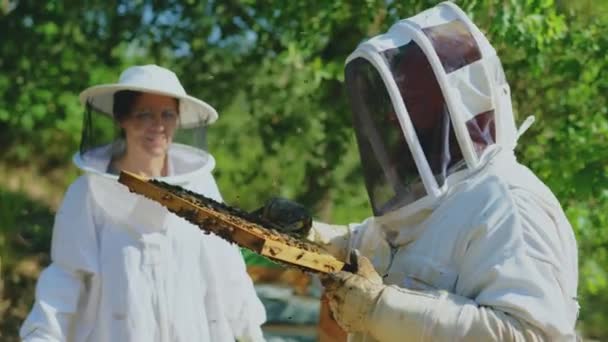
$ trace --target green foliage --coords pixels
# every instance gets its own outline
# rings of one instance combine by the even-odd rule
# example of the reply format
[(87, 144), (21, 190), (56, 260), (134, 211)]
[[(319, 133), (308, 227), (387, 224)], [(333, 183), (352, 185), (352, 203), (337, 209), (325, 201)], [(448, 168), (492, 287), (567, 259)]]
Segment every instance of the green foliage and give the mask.
[[(189, 92), (219, 108), (220, 120), (209, 129), (209, 145), (218, 163), (216, 172), (225, 200), (249, 210), (259, 206), (267, 197), (279, 195), (295, 199), (313, 208), (317, 218), (338, 223), (356, 222), (370, 215), (342, 83), (344, 60), (359, 42), (389, 28), (392, 23), (433, 5), (439, 1), (386, 1), (374, 0), (310, 2), (207, 1), (203, 2), (101, 1), (50, 1), (43, 4), (31, 0), (12, 2), (0, 11), (0, 153), (5, 163), (32, 163), (41, 167), (65, 167), (78, 144), (83, 111), (76, 95), (89, 85), (115, 81), (123, 67), (136, 63), (158, 63), (175, 70)], [(608, 300), (607, 252), (608, 240), (608, 118), (607, 93), (608, 7), (604, 2), (543, 0), (466, 0), (458, 3), (486, 33), (500, 55), (514, 95), (514, 105), (521, 122), (528, 115), (536, 115), (537, 123), (519, 140), (518, 157), (544, 180), (560, 199), (574, 227), (580, 248), (580, 271), (581, 327), (589, 337), (608, 339), (604, 305)]]
[(33, 299), (36, 279), (41, 266), (48, 264), (48, 255), (53, 217), (52, 212), (44, 206), (31, 200), (22, 194), (8, 191), (0, 188), (0, 329), (0, 340), (5, 341), (17, 341), (18, 328), (30, 310)]
[(3, 266), (10, 266), (18, 260), (14, 257), (22, 257), (36, 251), (48, 251), (50, 246), (50, 235), (53, 218), (52, 212), (44, 206), (31, 200), (21, 193), (10, 192), (0, 188), (0, 202), (2, 205), (0, 208), (0, 216), (2, 219), (0, 226), (0, 257)]
[(252, 265), (265, 267), (272, 268), (278, 268), (282, 266), (274, 262), (269, 259), (255, 253), (247, 249), (242, 248), (241, 252), (245, 261), (247, 265)]
[[(520, 116), (535, 115), (538, 121), (520, 141), (518, 151), (521, 159), (543, 179), (560, 200), (575, 230), (579, 247), (579, 298), (581, 302), (580, 327), (589, 337), (606, 338), (605, 319), (605, 309), (608, 274), (606, 274), (608, 238), (608, 187), (608, 107), (605, 95), (608, 91), (608, 79), (604, 72), (608, 67), (608, 59), (605, 52), (608, 47), (608, 19), (605, 15), (592, 23), (581, 19), (581, 13), (567, 12), (558, 17), (554, 13), (550, 16), (554, 22), (545, 24), (552, 34), (552, 41), (544, 35), (541, 45), (525, 45), (529, 50), (517, 59), (512, 54), (505, 65), (513, 88), (515, 106)], [(533, 36), (543, 36), (541, 31)]]

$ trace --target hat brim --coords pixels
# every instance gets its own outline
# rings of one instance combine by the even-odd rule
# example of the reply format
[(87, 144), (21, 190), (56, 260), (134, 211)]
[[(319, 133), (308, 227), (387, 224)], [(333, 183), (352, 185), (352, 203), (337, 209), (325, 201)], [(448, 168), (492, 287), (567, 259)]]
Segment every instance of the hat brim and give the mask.
[(204, 125), (208, 125), (216, 121), (218, 117), (218, 113), (212, 106), (201, 100), (186, 94), (181, 94), (164, 92), (144, 87), (131, 86), (116, 84), (108, 84), (90, 87), (81, 92), (79, 96), (80, 102), (84, 105), (90, 104), (94, 109), (113, 117), (113, 108), (114, 94), (119, 91), (128, 90), (167, 96), (175, 98), (179, 100), (180, 122), (180, 127), (185, 128), (190, 128)]

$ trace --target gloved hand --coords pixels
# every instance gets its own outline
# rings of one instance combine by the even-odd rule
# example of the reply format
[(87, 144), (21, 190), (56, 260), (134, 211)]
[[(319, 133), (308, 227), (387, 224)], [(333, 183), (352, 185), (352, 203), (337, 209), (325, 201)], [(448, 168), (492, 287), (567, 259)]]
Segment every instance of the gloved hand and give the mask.
[(264, 206), (251, 213), (255, 217), (259, 219), (263, 224), (282, 232), (306, 236), (312, 227), (312, 216), (308, 210), (302, 205), (296, 202), (280, 197), (273, 197), (266, 202)]
[(356, 251), (351, 253), (350, 259), (350, 265), (356, 265), (357, 273), (352, 273), (343, 271), (322, 276), (321, 281), (325, 288), (325, 292), (328, 298), (330, 307), (334, 317), (340, 326), (346, 331), (351, 333), (367, 331), (367, 319), (372, 310), (381, 292), (385, 287), (380, 276), (376, 271), (369, 260)]

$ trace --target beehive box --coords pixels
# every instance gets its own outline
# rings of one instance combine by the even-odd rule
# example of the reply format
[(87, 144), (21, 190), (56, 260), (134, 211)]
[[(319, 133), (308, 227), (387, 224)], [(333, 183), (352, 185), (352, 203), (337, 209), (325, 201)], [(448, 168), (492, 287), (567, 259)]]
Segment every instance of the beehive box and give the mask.
[(151, 179), (144, 178), (128, 172), (122, 171), (118, 181), (128, 187), (130, 191), (144, 196), (161, 204), (170, 211), (196, 225), (206, 233), (213, 233), (229, 241), (286, 266), (295, 267), (312, 272), (329, 273), (339, 271), (345, 267), (345, 263), (337, 259), (323, 250), (318, 246), (306, 240), (296, 238), (273, 229), (256, 217), (237, 208), (232, 207), (174, 185)]

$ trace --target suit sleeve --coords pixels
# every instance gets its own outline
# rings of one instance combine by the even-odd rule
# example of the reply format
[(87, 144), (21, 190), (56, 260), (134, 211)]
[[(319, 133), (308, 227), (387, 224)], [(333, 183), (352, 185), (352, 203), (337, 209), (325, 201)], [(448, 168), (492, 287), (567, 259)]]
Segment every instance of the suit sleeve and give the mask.
[(69, 339), (74, 318), (77, 313), (79, 300), (86, 290), (84, 284), (85, 278), (97, 272), (97, 240), (93, 218), (92, 205), (88, 190), (86, 177), (82, 177), (70, 186), (56, 215), (54, 224), (51, 251), (51, 264), (41, 274), (37, 282), (34, 306), (22, 326), (20, 332), (21, 338), (25, 341), (65, 341)]

